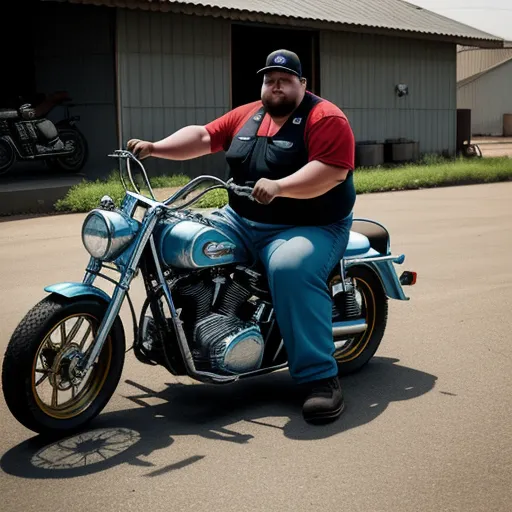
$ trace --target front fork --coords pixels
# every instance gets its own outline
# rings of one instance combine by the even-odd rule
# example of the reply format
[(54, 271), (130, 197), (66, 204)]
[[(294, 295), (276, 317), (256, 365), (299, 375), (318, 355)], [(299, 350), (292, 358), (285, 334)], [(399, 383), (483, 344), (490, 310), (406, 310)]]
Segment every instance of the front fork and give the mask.
[[(120, 280), (115, 289), (105, 315), (100, 326), (94, 342), (77, 366), (76, 373), (78, 377), (85, 375), (101, 351), (106, 339), (119, 312), (138, 268), (141, 257), (147, 244), (152, 238), (154, 228), (162, 212), (161, 207), (152, 207), (148, 212), (148, 218), (140, 232), (136, 240), (134, 249), (129, 259), (121, 276)], [(83, 280), (84, 284), (90, 285), (94, 280), (102, 265), (98, 260), (93, 260), (88, 267)]]
[[(230, 383), (237, 380), (239, 376), (226, 376), (197, 370), (195, 366), (182, 324), (175, 309), (170, 291), (166, 283), (159, 261), (153, 237), (153, 230), (163, 211), (161, 206), (155, 206), (148, 211), (148, 218), (135, 243), (135, 248), (130, 257), (119, 282), (116, 287), (93, 344), (78, 364), (75, 372), (77, 377), (83, 377), (91, 366), (101, 351), (115, 319), (117, 316), (140, 262), (144, 250), (149, 242), (154, 260), (160, 285), (163, 290), (165, 299), (170, 310), (174, 327), (176, 332), (179, 348), (189, 376), (203, 382)], [(89, 266), (84, 279), (84, 284), (92, 284), (96, 275), (101, 267), (101, 263), (96, 262)]]

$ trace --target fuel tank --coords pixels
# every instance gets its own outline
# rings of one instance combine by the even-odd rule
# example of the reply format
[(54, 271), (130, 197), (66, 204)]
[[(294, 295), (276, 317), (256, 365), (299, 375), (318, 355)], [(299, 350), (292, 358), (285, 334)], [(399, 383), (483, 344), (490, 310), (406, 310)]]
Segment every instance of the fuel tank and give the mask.
[(202, 222), (190, 219), (164, 221), (155, 231), (155, 241), (162, 265), (166, 267), (173, 267), (185, 269), (194, 269), (240, 263), (246, 260), (245, 250), (225, 233), (214, 227)]

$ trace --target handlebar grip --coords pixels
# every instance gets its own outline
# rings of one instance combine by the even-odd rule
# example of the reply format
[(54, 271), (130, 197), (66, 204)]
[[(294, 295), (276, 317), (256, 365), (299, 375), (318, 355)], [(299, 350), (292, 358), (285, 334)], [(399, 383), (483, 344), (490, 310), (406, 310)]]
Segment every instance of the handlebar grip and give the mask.
[(228, 186), (228, 189), (232, 190), (235, 194), (239, 196), (248, 198), (249, 200), (253, 201), (255, 200), (253, 196), (252, 197), (253, 189), (253, 188), (248, 186), (244, 186), (233, 184), (235, 183), (230, 182)]

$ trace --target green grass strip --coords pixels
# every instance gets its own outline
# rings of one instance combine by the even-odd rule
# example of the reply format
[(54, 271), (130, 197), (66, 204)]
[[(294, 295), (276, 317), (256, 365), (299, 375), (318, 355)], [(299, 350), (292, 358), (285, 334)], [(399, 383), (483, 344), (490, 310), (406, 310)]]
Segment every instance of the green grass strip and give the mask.
[[(358, 194), (448, 186), (508, 181), (512, 179), (512, 157), (446, 160), (435, 156), (427, 156), (418, 164), (391, 167), (357, 168), (354, 175), (355, 186)], [(85, 181), (71, 188), (63, 199), (54, 204), (57, 211), (86, 212), (98, 206), (101, 197), (106, 194), (110, 195), (118, 206), (126, 193), (116, 174), (112, 174), (107, 180), (90, 182)], [(199, 208), (220, 208), (227, 203), (227, 191), (218, 189), (210, 192), (192, 206)], [(171, 187), (181, 187), (191, 179), (183, 174), (176, 176), (160, 176), (150, 179), (154, 190)]]

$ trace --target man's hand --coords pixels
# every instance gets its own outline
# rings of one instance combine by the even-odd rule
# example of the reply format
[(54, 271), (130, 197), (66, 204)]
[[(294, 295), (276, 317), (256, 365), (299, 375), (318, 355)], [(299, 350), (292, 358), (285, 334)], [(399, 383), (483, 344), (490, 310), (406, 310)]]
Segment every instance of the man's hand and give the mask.
[(278, 196), (281, 190), (279, 184), (275, 181), (270, 180), (265, 178), (260, 178), (262, 179), (258, 180), (253, 190), (252, 196), (254, 197), (256, 201), (262, 204), (268, 204), (277, 196)]
[(152, 142), (139, 140), (140, 139), (130, 139), (127, 144), (127, 150), (132, 152), (137, 158), (141, 160), (146, 158), (152, 156), (154, 148)]

